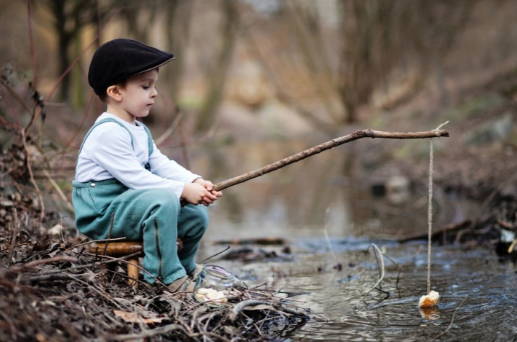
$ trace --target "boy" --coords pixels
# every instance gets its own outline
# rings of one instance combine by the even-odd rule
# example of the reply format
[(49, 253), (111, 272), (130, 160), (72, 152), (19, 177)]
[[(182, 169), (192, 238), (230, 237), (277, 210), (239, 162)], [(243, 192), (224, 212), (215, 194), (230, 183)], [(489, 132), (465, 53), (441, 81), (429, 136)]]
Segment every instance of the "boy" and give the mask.
[[(105, 239), (123, 237), (129, 240), (142, 240), (144, 253), (143, 267), (146, 271), (143, 275), (147, 282), (154, 283), (158, 277), (166, 284), (171, 292), (194, 290), (201, 269), (194, 261), (200, 240), (207, 226), (207, 213), (205, 207), (221, 197), (221, 192), (215, 191), (212, 183), (187, 170), (161, 153), (154, 143), (147, 127), (136, 119), (148, 116), (157, 96), (156, 84), (158, 77), (158, 68), (173, 59), (173, 55), (131, 39), (115, 39), (100, 46), (93, 56), (88, 73), (88, 80), (90, 85), (107, 106), (106, 112), (102, 113), (85, 136), (79, 153), (73, 185), (73, 202), (76, 218), (76, 224), (80, 232), (93, 239)], [(183, 240), (183, 249), (178, 252), (176, 246), (177, 236)]]

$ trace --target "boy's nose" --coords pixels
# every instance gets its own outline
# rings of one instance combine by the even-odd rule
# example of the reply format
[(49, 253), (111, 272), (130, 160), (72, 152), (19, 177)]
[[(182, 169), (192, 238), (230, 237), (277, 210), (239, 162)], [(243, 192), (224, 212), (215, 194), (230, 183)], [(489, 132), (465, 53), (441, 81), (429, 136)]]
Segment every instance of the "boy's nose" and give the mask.
[(158, 92), (156, 88), (153, 88), (153, 90), (151, 94), (151, 98), (152, 96), (153, 98), (157, 96), (158, 94)]

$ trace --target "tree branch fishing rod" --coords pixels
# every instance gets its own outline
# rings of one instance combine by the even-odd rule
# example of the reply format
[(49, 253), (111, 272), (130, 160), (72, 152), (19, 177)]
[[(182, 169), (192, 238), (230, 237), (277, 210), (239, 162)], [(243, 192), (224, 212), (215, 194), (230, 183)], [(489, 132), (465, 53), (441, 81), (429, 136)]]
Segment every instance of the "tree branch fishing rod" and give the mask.
[(228, 179), (215, 184), (215, 190), (220, 191), (263, 175), (274, 171), (286, 166), (297, 162), (327, 150), (349, 142), (363, 138), (403, 139), (420, 139), (442, 137), (449, 137), (448, 131), (440, 129), (416, 132), (391, 132), (367, 129), (353, 131), (352, 133), (327, 141), (267, 165), (259, 169), (248, 172)]

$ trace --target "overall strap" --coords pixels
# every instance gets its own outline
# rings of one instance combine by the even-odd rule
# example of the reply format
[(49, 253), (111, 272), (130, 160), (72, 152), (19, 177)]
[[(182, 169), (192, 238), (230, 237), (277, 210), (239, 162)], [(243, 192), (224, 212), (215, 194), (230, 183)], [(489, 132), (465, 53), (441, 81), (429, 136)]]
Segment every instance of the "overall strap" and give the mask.
[[(79, 153), (80, 153), (86, 140), (95, 127), (101, 124), (108, 122), (113, 122), (119, 125), (125, 129), (128, 133), (130, 135), (132, 147), (134, 151), (134, 140), (133, 135), (130, 131), (125, 125), (118, 121), (112, 118), (105, 118), (95, 123), (87, 132), (80, 147)], [(153, 152), (153, 144), (152, 135), (150, 131), (146, 125), (140, 122), (139, 122), (144, 128), (147, 134), (148, 140), (148, 161), (144, 166), (149, 172), (151, 168), (149, 162), (150, 157)]]
[(149, 159), (153, 152), (153, 142), (152, 135), (148, 127), (144, 124), (140, 122), (145, 129), (148, 136), (148, 153)]
[(125, 129), (128, 133), (130, 135), (132, 148), (134, 149), (134, 141), (133, 136), (129, 129), (126, 127), (120, 122), (112, 118), (105, 118), (95, 123), (87, 132), (80, 147), (79, 153), (80, 151), (81, 153), (84, 144), (86, 140), (95, 127), (107, 122), (113, 122), (119, 125)]

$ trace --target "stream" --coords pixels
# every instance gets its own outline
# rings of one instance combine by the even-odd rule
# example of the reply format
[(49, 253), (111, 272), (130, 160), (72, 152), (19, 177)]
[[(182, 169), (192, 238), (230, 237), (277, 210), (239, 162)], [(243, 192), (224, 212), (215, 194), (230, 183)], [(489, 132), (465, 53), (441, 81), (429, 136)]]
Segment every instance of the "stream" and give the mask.
[[(464, 249), (459, 246), (433, 247), (432, 288), (440, 293), (440, 303), (436, 310), (429, 312), (421, 312), (417, 305), (419, 297), (426, 292), (426, 241), (402, 244), (385, 241), (373, 241), (357, 239), (324, 239), (297, 239), (292, 242), (291, 260), (273, 260), (249, 263), (220, 260), (216, 263), (234, 272), (251, 284), (266, 283), (274, 289), (295, 294), (289, 298), (295, 305), (310, 309), (311, 319), (290, 337), (293, 341), (424, 341), (432, 340), (449, 341), (517, 341), (517, 276), (515, 264), (507, 262), (500, 262), (493, 252), (482, 249)], [(379, 268), (370, 243), (375, 243), (384, 253), (385, 275), (381, 284), (382, 292), (372, 288), (379, 278)]]
[[(285, 289), (305, 290), (309, 293), (297, 298), (321, 316), (321, 320), (312, 320), (295, 334), (296, 340), (401, 341), (421, 340), (504, 341), (514, 340), (517, 335), (517, 276), (513, 265), (500, 263), (493, 254), (482, 250), (462, 250), (458, 247), (439, 247), (434, 249), (431, 287), (441, 293), (441, 301), (436, 312), (419, 312), (417, 305), (419, 297), (426, 292), (426, 244), (393, 245), (385, 249), (386, 255), (391, 257), (396, 264), (386, 260), (386, 272), (382, 285), (384, 293), (371, 289), (378, 277), (376, 262), (372, 261), (373, 256), (347, 251), (336, 252), (337, 261), (348, 263), (343, 271), (293, 275), (285, 280)], [(311, 258), (313, 263), (329, 261), (329, 254), (319, 254)]]
[[(427, 244), (425, 239), (401, 244), (395, 241), (400, 236), (413, 236), (425, 233), (427, 225), (425, 193), (423, 189), (404, 203), (392, 204), (386, 199), (377, 199), (358, 183), (359, 190), (350, 198), (350, 189), (334, 195), (318, 216), (288, 207), (294, 203), (300, 203), (300, 199), (292, 200), (279, 191), (277, 196), (271, 194), (268, 201), (243, 211), (241, 218), (230, 219), (222, 207), (212, 207), (212, 227), (207, 233), (201, 257), (206, 257), (224, 249), (226, 245), (213, 242), (224, 240), (273, 237), (286, 241), (284, 246), (253, 246), (232, 245), (228, 253), (246, 248), (256, 251), (267, 251), (268, 258), (253, 257), (246, 262), (217, 257), (209, 261), (227, 268), (252, 285), (264, 283), (270, 288), (295, 294), (288, 298), (294, 304), (310, 310), (311, 319), (286, 340), (300, 341), (517, 341), (517, 267), (514, 263), (500, 261), (494, 251), (477, 246), (458, 244), (441, 246), (434, 244), (432, 251), (432, 288), (440, 293), (441, 299), (437, 311), (421, 312), (417, 306), (419, 297), (426, 294), (427, 266)], [(473, 216), (479, 206), (453, 195), (436, 193), (440, 201), (436, 206), (435, 228)], [(373, 288), (379, 278), (379, 267), (372, 247), (373, 242), (384, 254), (385, 274), (381, 285), (382, 291)], [(263, 184), (247, 185), (247, 194), (255, 192), (253, 187), (268, 187)]]

